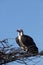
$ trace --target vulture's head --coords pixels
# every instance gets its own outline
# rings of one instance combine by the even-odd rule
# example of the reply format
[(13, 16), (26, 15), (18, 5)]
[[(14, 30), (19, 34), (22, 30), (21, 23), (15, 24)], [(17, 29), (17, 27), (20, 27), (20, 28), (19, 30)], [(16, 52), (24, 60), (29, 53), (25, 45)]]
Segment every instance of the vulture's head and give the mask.
[(17, 29), (18, 35), (22, 36), (23, 34), (23, 30), (22, 29), (18, 29), (18, 31)]

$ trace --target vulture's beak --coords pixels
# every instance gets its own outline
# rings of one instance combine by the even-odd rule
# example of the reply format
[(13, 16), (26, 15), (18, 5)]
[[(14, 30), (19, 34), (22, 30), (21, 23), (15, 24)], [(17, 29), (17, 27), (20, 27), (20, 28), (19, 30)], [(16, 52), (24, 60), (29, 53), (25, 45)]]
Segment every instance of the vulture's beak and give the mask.
[(17, 30), (17, 32), (20, 32), (20, 30)]

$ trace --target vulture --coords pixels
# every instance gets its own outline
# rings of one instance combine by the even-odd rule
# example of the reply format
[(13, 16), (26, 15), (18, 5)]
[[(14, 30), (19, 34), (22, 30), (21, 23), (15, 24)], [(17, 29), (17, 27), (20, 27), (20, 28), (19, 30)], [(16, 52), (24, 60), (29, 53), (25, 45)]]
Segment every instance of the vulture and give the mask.
[(17, 32), (18, 32), (18, 36), (15, 38), (17, 43), (20, 47), (22, 49), (27, 52), (31, 53), (32, 54), (38, 54), (38, 49), (36, 45), (36, 44), (31, 36), (27, 35), (25, 35), (23, 30), (22, 29), (18, 29)]

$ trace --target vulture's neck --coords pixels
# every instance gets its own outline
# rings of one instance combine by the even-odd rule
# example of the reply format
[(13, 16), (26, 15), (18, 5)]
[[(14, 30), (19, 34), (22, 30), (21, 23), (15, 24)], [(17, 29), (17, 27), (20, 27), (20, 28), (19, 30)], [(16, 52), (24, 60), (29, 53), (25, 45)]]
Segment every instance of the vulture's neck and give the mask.
[(22, 31), (21, 33), (18, 33), (18, 39), (21, 40), (21, 38), (23, 35)]

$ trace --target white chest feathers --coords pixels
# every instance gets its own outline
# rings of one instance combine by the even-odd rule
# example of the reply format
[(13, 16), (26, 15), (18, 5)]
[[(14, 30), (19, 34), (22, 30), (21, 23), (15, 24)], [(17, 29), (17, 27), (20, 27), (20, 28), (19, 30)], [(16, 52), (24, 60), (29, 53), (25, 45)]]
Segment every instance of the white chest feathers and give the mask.
[(19, 34), (18, 39), (21, 40), (21, 36)]
[(21, 40), (21, 36), (23, 35), (22, 31), (21, 33), (18, 33), (18, 39)]

